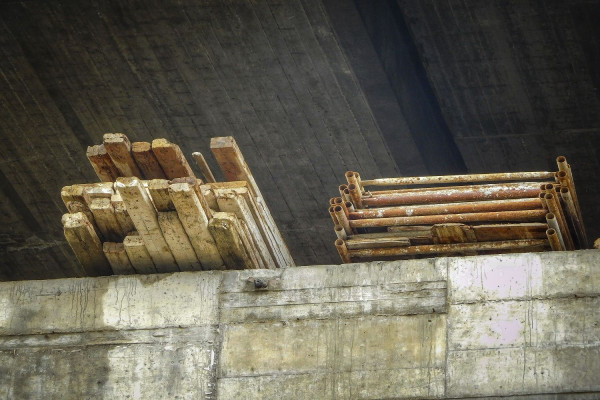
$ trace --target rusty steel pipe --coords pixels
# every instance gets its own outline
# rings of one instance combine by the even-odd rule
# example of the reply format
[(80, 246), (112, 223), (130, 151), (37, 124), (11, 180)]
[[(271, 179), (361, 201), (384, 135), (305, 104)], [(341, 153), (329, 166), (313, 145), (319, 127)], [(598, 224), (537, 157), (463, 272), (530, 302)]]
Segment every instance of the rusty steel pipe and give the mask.
[(539, 171), (537, 172), (496, 173), (486, 174), (452, 175), (434, 176), (412, 177), (383, 178), (368, 180), (363, 180), (361, 185), (366, 186), (421, 185), (456, 183), (491, 182), (508, 181), (554, 179), (554, 172)]
[(392, 207), (364, 209), (354, 211), (350, 213), (350, 220), (393, 217), (450, 214), (485, 212), (500, 211), (510, 211), (534, 209), (539, 209), (543, 208), (540, 198), (525, 198), (523, 199), (495, 200), (475, 202), (453, 203)]
[(335, 197), (332, 197), (331, 199), (330, 197), (329, 204), (333, 206), (334, 204), (335, 206)]
[(347, 235), (351, 235), (352, 234), (352, 230), (347, 217), (341, 205), (337, 205), (334, 207), (334, 212), (339, 224), (343, 227)]
[(339, 223), (339, 222), (336, 216), (334, 211), (334, 207), (332, 206), (329, 207), (329, 212), (331, 217), (334, 224), (334, 225), (338, 225)]
[(343, 198), (344, 196), (343, 192), (345, 188), (346, 189), (347, 189), (347, 185), (345, 184), (341, 184), (343, 185), (339, 185), (338, 189), (341, 197)]
[(548, 208), (548, 211), (554, 214), (556, 218), (567, 250), (573, 250), (575, 249), (574, 245), (566, 220), (559, 202), (555, 194), (553, 193), (546, 193), (545, 197)]
[(405, 247), (366, 249), (349, 250), (349, 256), (358, 258), (402, 256), (405, 255), (447, 253), (457, 253), (471, 251), (495, 251), (517, 249), (543, 249), (548, 247), (548, 239), (524, 239), (522, 240), (496, 241), (488, 242), (461, 243), (447, 244), (422, 245)]
[(348, 187), (349, 192), (353, 203), (355, 208), (359, 209), (363, 208), (364, 203), (363, 202), (362, 195), (357, 185), (353, 184), (349, 184)]
[(546, 191), (542, 191), (541, 193), (540, 191), (539, 198), (543, 208), (546, 210), (548, 209), (545, 198)]
[(555, 231), (561, 247), (564, 251), (566, 248), (564, 240), (564, 239), (559, 227), (558, 222), (555, 215), (552, 213), (547, 213), (546, 216), (546, 220), (549, 228), (551, 228)]
[(434, 215), (384, 218), (366, 219), (350, 220), (349, 224), (351, 228), (381, 227), (407, 225), (424, 225), (450, 223), (493, 222), (534, 222), (542, 220), (547, 212), (541, 208), (536, 210), (509, 211), (473, 213)]
[[(478, 187), (481, 188), (492, 187), (500, 185), (515, 184), (514, 181), (510, 183), (489, 183), (485, 184), (463, 185), (452, 186), (430, 187), (408, 188), (392, 189), (376, 191), (369, 191), (364, 193), (368, 196), (378, 196), (383, 194), (400, 193), (426, 192), (433, 191), (439, 191), (462, 190), (466, 188)], [(545, 191), (545, 185), (551, 182), (521, 182), (524, 183), (536, 185), (534, 184), (539, 184), (542, 191)]]
[(345, 242), (345, 241), (341, 239), (337, 239), (335, 242), (336, 249), (337, 249), (342, 261), (342, 263), (349, 263), (351, 262), (351, 258)]
[(566, 210), (571, 220), (581, 249), (587, 249), (587, 237), (584, 226), (578, 215), (577, 210), (575, 206), (574, 201), (568, 188), (564, 187), (566, 188), (561, 188), (560, 194), (563, 201), (565, 205)]
[(334, 199), (334, 203), (331, 205), (338, 205), (342, 204), (343, 201), (341, 197), (334, 197), (336, 198), (332, 198)]
[(353, 171), (347, 171), (345, 174), (345, 176), (349, 186), (353, 184), (357, 186), (358, 186), (358, 181), (355, 174), (357, 174)]
[(354, 212), (355, 211), (353, 203), (351, 201), (347, 201), (346, 203), (345, 201), (345, 206), (349, 212), (350, 214), (350, 212)]
[(347, 235), (344, 229), (341, 225), (335, 225), (334, 229), (335, 233), (338, 238), (338, 239), (345, 240), (347, 239)]
[(466, 186), (454, 189), (444, 189), (416, 192), (395, 192), (384, 194), (380, 194), (372, 193), (371, 197), (364, 196), (362, 199), (363, 206), (375, 207), (382, 206), (394, 206), (414, 204), (424, 204), (482, 200), (497, 200), (523, 198), (538, 197), (540, 190), (539, 183), (524, 182), (526, 183), (515, 183), (488, 185), (472, 186)]
[(345, 188), (343, 192), (343, 196), (342, 196), (345, 201), (352, 201), (352, 197), (351, 196), (348, 188)]
[(560, 251), (564, 250), (561, 245), (558, 238), (557, 233), (554, 229), (551, 228), (547, 229), (546, 234), (552, 250), (555, 251)]

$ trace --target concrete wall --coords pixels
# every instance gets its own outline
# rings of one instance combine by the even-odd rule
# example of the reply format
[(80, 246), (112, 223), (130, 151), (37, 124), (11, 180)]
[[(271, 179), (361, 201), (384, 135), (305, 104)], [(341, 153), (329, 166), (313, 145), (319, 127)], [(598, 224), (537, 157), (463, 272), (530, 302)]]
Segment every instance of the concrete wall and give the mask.
[[(275, 271), (264, 270), (165, 274), (148, 276), (92, 278), (0, 283), (0, 399), (152, 398), (157, 399), (330, 399), (447, 398), (513, 396), (530, 399), (548, 398), (599, 398), (600, 389), (600, 251), (503, 255), (306, 267)], [(267, 280), (268, 288), (257, 290), (247, 279), (252, 276)]]

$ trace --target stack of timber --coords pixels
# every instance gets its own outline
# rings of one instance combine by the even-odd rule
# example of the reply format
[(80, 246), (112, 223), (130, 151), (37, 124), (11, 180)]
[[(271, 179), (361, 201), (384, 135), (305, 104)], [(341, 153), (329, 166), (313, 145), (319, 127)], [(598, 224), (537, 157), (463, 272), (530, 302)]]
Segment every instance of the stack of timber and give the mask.
[[(335, 245), (344, 263), (367, 259), (371, 260), (415, 258), (443, 255), (467, 255), (554, 250), (571, 250), (587, 248), (587, 239), (570, 166), (563, 155), (557, 158), (558, 172), (531, 172), (390, 178), (362, 180), (359, 173), (351, 171), (346, 172), (347, 183), (339, 186), (340, 197), (330, 199), (329, 210), (337, 237)], [(366, 190), (378, 186), (394, 187), (384, 190)]]
[(196, 177), (179, 146), (164, 139), (156, 139), (152, 142), (131, 142), (124, 134), (104, 134), (103, 144), (88, 147), (87, 155), (101, 182), (71, 185), (62, 188), (61, 195), (68, 212), (62, 219), (65, 236), (88, 276), (118, 274), (141, 274), (220, 269), (284, 268), (294, 266), (294, 262), (238, 146), (233, 137), (217, 137), (211, 139), (211, 149), (228, 182), (216, 182), (213, 174), (201, 153), (193, 153), (193, 157), (202, 173), (203, 180)]

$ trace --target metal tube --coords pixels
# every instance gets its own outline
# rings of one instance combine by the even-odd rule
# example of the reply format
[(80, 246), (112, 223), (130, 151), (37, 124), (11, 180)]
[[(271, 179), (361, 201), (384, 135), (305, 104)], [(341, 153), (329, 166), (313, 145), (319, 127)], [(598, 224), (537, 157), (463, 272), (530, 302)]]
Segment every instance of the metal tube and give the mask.
[(352, 197), (351, 196), (348, 188), (346, 187), (343, 192), (342, 197), (345, 201), (352, 201)]
[(423, 205), (362, 209), (350, 213), (350, 220), (375, 218), (396, 217), (407, 216), (430, 215), (450, 214), (501, 211), (509, 211), (533, 209), (542, 209), (542, 201), (538, 198), (527, 198), (523, 199), (496, 200), (488, 201)]
[(568, 188), (564, 187), (566, 188), (561, 188), (560, 194), (562, 198), (570, 218), (573, 224), (580, 248), (585, 250), (587, 247), (587, 238), (584, 227), (580, 219), (575, 206), (574, 201)]
[(552, 213), (547, 213), (546, 216), (546, 220), (549, 228), (553, 229), (556, 233), (556, 235), (558, 239), (562, 250), (566, 250), (564, 239), (559, 227), (558, 222), (555, 215)]
[(424, 245), (404, 247), (349, 250), (349, 256), (361, 258), (370, 257), (385, 257), (409, 255), (421, 254), (452, 253), (471, 251), (494, 251), (516, 249), (543, 249), (548, 247), (548, 239), (525, 239), (523, 240), (497, 241), (487, 242), (464, 243), (444, 244)]
[(348, 249), (347, 249), (345, 241), (340, 239), (335, 240), (335, 245), (341, 258), (343, 264), (344, 263), (350, 263), (351, 261), (350, 255)]
[(543, 191), (539, 193), (539, 198), (543, 208), (547, 210), (548, 209), (545, 198), (545, 191)]
[(345, 205), (349, 212), (354, 212), (355, 210), (353, 205), (351, 201), (347, 201), (346, 203), (345, 201)]
[(339, 224), (339, 222), (336, 216), (334, 211), (334, 207), (332, 206), (329, 207), (329, 212), (335, 226)]
[(549, 172), (542, 171), (538, 172), (497, 173), (485, 174), (454, 175), (436, 176), (410, 177), (384, 178), (368, 180), (362, 180), (362, 186), (381, 186), (404, 185), (436, 184), (453, 183), (491, 182), (506, 181), (511, 181), (545, 179), (554, 179), (554, 172)]
[(566, 250), (575, 250), (574, 244), (563, 213), (557, 198), (554, 193), (546, 193), (545, 197), (548, 208), (548, 211), (554, 214), (556, 218), (559, 225), (561, 234), (562, 234)]
[(353, 184), (358, 186), (358, 182), (356, 178), (355, 172), (351, 171), (347, 171), (345, 174), (346, 179), (347, 179), (348, 185), (349, 187), (352, 183)]
[(550, 228), (546, 231), (547, 238), (553, 251), (560, 251), (564, 250), (561, 246), (561, 245), (558, 238), (557, 233), (554, 229)]
[(336, 198), (332, 198), (334, 199), (334, 203), (331, 205), (339, 205), (343, 203), (343, 201), (341, 197), (334, 197)]
[(342, 226), (344, 229), (347, 235), (351, 235), (352, 234), (352, 230), (348, 220), (344, 211), (341, 205), (338, 205), (334, 207), (333, 206), (335, 215), (338, 221), (338, 224)]
[(335, 233), (338, 238), (338, 239), (345, 240), (347, 239), (347, 235), (344, 229), (341, 225), (335, 225), (334, 229)]
[(349, 223), (351, 228), (380, 227), (406, 225), (422, 225), (448, 223), (493, 222), (533, 222), (542, 220), (547, 212), (542, 209), (537, 210), (511, 211), (472, 213), (418, 216), (382, 218), (351, 220)]
[(331, 199), (330, 197), (329, 203), (330, 205), (334, 205), (335, 203), (335, 199), (337, 198), (333, 197)]
[(372, 193), (371, 197), (364, 196), (361, 203), (365, 206), (393, 206), (398, 205), (421, 204), (467, 201), (484, 200), (494, 200), (537, 197), (540, 191), (539, 187), (539, 183), (525, 182), (523, 183), (514, 183), (490, 185), (466, 186), (453, 189), (443, 189), (415, 192), (395, 192), (383, 194)]
[(348, 187), (349, 192), (353, 203), (355, 208), (359, 209), (363, 208), (363, 204), (362, 195), (359, 188), (354, 184), (349, 184)]

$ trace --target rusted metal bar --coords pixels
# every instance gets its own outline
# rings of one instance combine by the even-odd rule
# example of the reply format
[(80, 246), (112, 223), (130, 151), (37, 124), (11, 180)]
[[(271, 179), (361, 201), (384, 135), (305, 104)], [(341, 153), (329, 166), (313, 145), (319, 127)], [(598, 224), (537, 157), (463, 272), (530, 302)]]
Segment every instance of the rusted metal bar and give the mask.
[(357, 182), (357, 186), (362, 194), (364, 191), (364, 189), (360, 175), (358, 172), (354, 172), (355, 178)]
[(539, 198), (543, 208), (547, 210), (548, 209), (547, 204), (545, 198), (545, 194), (546, 194), (545, 190), (544, 190), (539, 193)]
[(350, 201), (346, 201), (345, 204), (346, 209), (350, 212), (354, 212), (355, 210), (353, 203)]
[(344, 229), (341, 225), (337, 224), (339, 225), (335, 225), (334, 230), (338, 239), (340, 239), (344, 240), (348, 237)]
[(556, 233), (560, 246), (563, 250), (566, 249), (565, 243), (559, 226), (556, 217), (553, 213), (547, 213), (546, 215), (546, 219), (548, 226), (549, 229), (553, 229)]
[(426, 191), (414, 192), (394, 192), (383, 194), (372, 193), (371, 197), (365, 196), (361, 198), (363, 206), (375, 207), (380, 206), (391, 206), (415, 204), (424, 204), (467, 201), (486, 200), (495, 200), (538, 197), (540, 190), (539, 183), (533, 182), (524, 182), (522, 183), (514, 183), (487, 185), (465, 186), (453, 189), (434, 189)]
[(527, 172), (505, 173), (478, 174), (434, 176), (412, 177), (383, 178), (368, 180), (362, 180), (362, 186), (382, 186), (405, 185), (423, 185), (453, 183), (493, 182), (508, 181), (536, 180), (549, 179), (554, 179), (554, 172), (549, 172), (541, 171), (539, 172)]
[(530, 239), (541, 239), (546, 238), (545, 232), (549, 226), (545, 223), (516, 223), (512, 224), (492, 224), (476, 225), (472, 226), (474, 232), (478, 242), (505, 240)]
[(534, 209), (543, 209), (541, 200), (538, 198), (525, 198), (523, 199), (493, 200), (489, 201), (440, 204), (421, 205), (377, 208), (356, 210), (350, 213), (350, 220), (362, 219), (377, 218), (409, 216), (450, 214), (484, 212), (501, 211), (510, 211)]
[(359, 209), (363, 208), (363, 203), (362, 194), (358, 186), (354, 184), (349, 184), (348, 187), (349, 192), (353, 203), (355, 207), (355, 208)]
[(349, 186), (352, 184), (358, 186), (358, 181), (357, 179), (354, 171), (347, 171), (345, 174), (345, 176)]
[(344, 229), (347, 235), (351, 235), (352, 234), (352, 230), (347, 217), (341, 205), (337, 205), (333, 207), (333, 209), (336, 217), (338, 221), (338, 224), (342, 226)]
[(344, 201), (352, 201), (352, 197), (351, 196), (348, 188), (347, 188), (345, 189), (344, 189), (342, 197), (346, 200)]
[(425, 254), (459, 253), (467, 251), (493, 251), (517, 249), (525, 250), (538, 249), (540, 250), (548, 247), (548, 239), (526, 239), (520, 240), (486, 242), (468, 243), (440, 244), (403, 247), (386, 248), (364, 249), (349, 250), (348, 252), (350, 257), (364, 258), (369, 257), (388, 257), (408, 255)]
[(351, 258), (349, 254), (349, 252), (346, 246), (346, 242), (344, 240), (338, 239), (335, 241), (335, 245), (341, 258), (343, 263), (349, 263), (351, 262)]
[(348, 191), (346, 195), (346, 192), (348, 187), (349, 186), (344, 184), (339, 186), (339, 190), (341, 198), (345, 201), (351, 201), (351, 199)]
[(548, 211), (554, 214), (556, 218), (567, 250), (574, 250), (575, 248), (568, 226), (561, 207), (559, 203), (555, 193), (546, 193), (545, 197), (548, 208)]
[(329, 204), (333, 206), (334, 204), (335, 206), (335, 199), (337, 198), (334, 197), (330, 198), (329, 203)]
[(577, 236), (578, 242), (581, 249), (587, 249), (587, 238), (586, 234), (585, 229), (580, 219), (571, 194), (570, 190), (566, 187), (563, 188), (561, 188), (560, 194), (564, 202), (567, 213), (572, 221), (576, 236)]
[(533, 222), (542, 220), (547, 212), (541, 208), (537, 210), (505, 211), (495, 212), (470, 213), (437, 215), (381, 218), (368, 219), (350, 220), (349, 224), (351, 228), (382, 227), (404, 225), (420, 225), (429, 224), (452, 223), (491, 222)]
[(410, 246), (410, 239), (406, 237), (392, 237), (372, 238), (368, 238), (360, 237), (360, 235), (356, 235), (351, 237), (346, 240), (346, 246), (349, 250), (362, 249), (375, 248), (398, 247), (405, 247)]
[(557, 233), (554, 229), (550, 228), (546, 231), (546, 232), (548, 240), (553, 251), (560, 251), (564, 250), (561, 245), (559, 241)]

